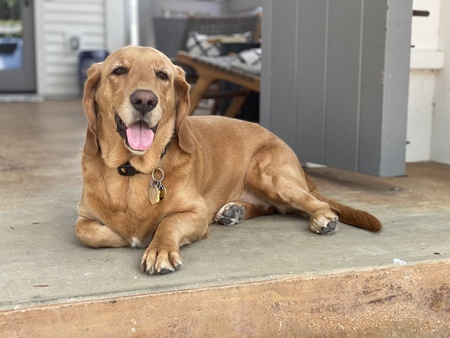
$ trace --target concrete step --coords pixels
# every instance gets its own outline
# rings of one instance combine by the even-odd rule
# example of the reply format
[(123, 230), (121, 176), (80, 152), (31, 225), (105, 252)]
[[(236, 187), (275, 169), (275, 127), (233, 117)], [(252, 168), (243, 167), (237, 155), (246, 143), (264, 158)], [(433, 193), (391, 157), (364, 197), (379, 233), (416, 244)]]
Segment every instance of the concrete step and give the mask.
[(129, 336), (136, 337), (448, 337), (450, 333), (450, 262), (441, 262), (391, 268), (355, 271), (324, 275), (297, 276), (225, 286), (143, 294), (134, 296), (118, 297), (29, 308), (0, 313), (0, 330), (2, 337), (125, 337)]

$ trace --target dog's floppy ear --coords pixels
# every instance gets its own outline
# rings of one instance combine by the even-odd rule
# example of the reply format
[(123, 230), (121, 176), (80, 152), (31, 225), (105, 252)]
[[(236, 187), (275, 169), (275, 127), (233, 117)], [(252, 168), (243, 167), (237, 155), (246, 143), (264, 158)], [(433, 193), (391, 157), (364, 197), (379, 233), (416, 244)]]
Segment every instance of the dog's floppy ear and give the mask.
[(189, 113), (190, 102), (189, 99), (189, 91), (190, 87), (185, 78), (185, 73), (181, 67), (175, 66), (176, 70), (175, 80), (176, 102), (175, 101), (176, 109), (176, 125), (179, 142), (181, 148), (188, 153), (193, 153), (195, 150), (195, 145), (193, 141), (193, 137), (190, 130), (189, 122), (186, 118)]
[(84, 148), (84, 153), (89, 156), (93, 156), (96, 155), (99, 149), (97, 137), (97, 125), (95, 96), (96, 92), (100, 79), (100, 68), (101, 64), (98, 63), (91, 66), (87, 71), (88, 77), (86, 82), (84, 88), (83, 102), (86, 116), (88, 121), (88, 126), (87, 130), (85, 143)]

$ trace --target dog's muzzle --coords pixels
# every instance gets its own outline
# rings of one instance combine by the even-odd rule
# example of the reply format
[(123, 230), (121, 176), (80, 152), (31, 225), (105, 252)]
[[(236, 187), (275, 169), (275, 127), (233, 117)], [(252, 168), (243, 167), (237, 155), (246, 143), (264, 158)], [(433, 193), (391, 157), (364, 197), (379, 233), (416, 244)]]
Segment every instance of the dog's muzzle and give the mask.
[(116, 130), (119, 134), (121, 138), (125, 140), (126, 146), (132, 150), (137, 151), (146, 151), (152, 145), (157, 129), (158, 125), (152, 128), (148, 126), (147, 122), (140, 120), (130, 125), (125, 124), (118, 114), (116, 112), (115, 116)]

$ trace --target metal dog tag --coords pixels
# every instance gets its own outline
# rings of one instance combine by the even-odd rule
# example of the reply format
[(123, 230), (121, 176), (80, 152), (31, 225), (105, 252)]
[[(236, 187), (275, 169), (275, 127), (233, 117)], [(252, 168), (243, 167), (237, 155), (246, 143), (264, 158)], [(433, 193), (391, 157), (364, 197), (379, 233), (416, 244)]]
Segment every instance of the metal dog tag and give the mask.
[(161, 187), (159, 189), (159, 196), (161, 202), (165, 197), (166, 195), (166, 189), (162, 184)]
[(159, 202), (161, 200), (160, 195), (160, 190), (155, 186), (150, 186), (149, 191), (149, 200), (151, 204), (155, 204)]
[[(166, 194), (166, 189), (162, 183), (162, 181), (164, 178), (164, 172), (159, 168), (156, 169), (152, 171), (152, 180), (150, 181), (149, 194), (149, 200), (151, 204), (155, 204), (161, 201), (165, 198)], [(156, 176), (160, 176), (159, 178), (155, 177), (156, 173), (159, 173)]]
[(158, 187), (157, 185), (152, 186), (152, 184), (149, 189), (149, 200), (151, 204), (155, 204), (161, 201), (165, 198), (166, 194), (166, 188), (162, 185)]

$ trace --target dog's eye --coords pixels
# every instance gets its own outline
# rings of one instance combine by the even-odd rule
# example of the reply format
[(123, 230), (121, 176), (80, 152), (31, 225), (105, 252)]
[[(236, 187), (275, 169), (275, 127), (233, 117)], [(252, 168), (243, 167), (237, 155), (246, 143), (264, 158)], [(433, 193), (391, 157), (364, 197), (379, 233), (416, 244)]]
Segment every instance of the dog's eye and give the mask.
[(111, 72), (115, 75), (122, 75), (127, 73), (129, 71), (125, 68), (120, 66), (118, 67), (117, 67)]
[(163, 80), (167, 80), (168, 78), (168, 74), (166, 72), (162, 71), (157, 71), (156, 74), (157, 77)]

